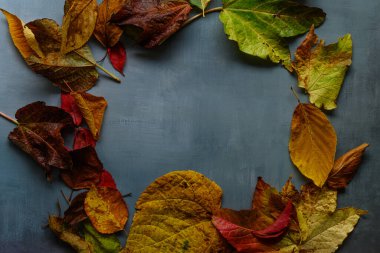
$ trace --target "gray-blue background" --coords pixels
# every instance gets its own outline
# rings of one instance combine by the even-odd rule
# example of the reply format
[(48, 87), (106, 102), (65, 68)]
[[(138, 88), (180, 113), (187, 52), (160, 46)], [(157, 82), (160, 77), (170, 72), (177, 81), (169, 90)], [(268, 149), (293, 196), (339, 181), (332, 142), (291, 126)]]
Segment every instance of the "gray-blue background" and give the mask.
[[(290, 122), (296, 102), (288, 87), (296, 85), (296, 79), (281, 67), (268, 64), (258, 64), (256, 60), (239, 52), (235, 43), (227, 40), (217, 14), (212, 14), (190, 25), (155, 50), (146, 50), (131, 42), (127, 42), (128, 60), (125, 77), (121, 86), (103, 77), (91, 91), (92, 94), (105, 96), (109, 103), (105, 117), (101, 139), (96, 149), (105, 166), (114, 176), (122, 193), (133, 192), (133, 197), (127, 199), (131, 212), (137, 198), (147, 185), (157, 177), (174, 170), (193, 169), (203, 173), (218, 183), (224, 189), (224, 206), (237, 209), (249, 207), (252, 193), (258, 176), (263, 176), (267, 182), (279, 188), (292, 175), (299, 186), (304, 180), (290, 162), (287, 148)], [(352, 235), (346, 241), (340, 252), (379, 252), (380, 248), (380, 188), (379, 184), (380, 148), (380, 89), (379, 85), (380, 33), (380, 2), (376, 0), (337, 0), (333, 1), (304, 1), (305, 3), (323, 8), (327, 14), (327, 20), (316, 32), (330, 44), (346, 33), (351, 33), (354, 44), (353, 65), (348, 74), (339, 98), (338, 107), (330, 116), (338, 135), (338, 155), (364, 142), (371, 144), (359, 173), (346, 191), (339, 196), (339, 206), (353, 206), (368, 210), (369, 214), (361, 220)], [(61, 190), (69, 191), (58, 180), (51, 185), (45, 181), (42, 170), (27, 156), (21, 152), (6, 139), (13, 125), (0, 118), (0, 252), (70, 252), (69, 248), (60, 243), (48, 230), (40, 228), (47, 222), (48, 213), (56, 212), (55, 204)], [(59, 91), (46, 80), (30, 71), (12, 44), (5, 19), (0, 17), (0, 110), (11, 115), (19, 108), (33, 101), (42, 100), (51, 105), (59, 105)], [(25, 21), (45, 17), (52, 18), (60, 22), (63, 14), (63, 0), (1, 0), (0, 7), (15, 13)], [(104, 53), (94, 41), (91, 45), (98, 60)], [(292, 52), (304, 37), (300, 37), (291, 46)], [(107, 59), (104, 67), (111, 69)], [(307, 96), (302, 96), (302, 101), (307, 101)], [(217, 0), (214, 7), (221, 3)]]

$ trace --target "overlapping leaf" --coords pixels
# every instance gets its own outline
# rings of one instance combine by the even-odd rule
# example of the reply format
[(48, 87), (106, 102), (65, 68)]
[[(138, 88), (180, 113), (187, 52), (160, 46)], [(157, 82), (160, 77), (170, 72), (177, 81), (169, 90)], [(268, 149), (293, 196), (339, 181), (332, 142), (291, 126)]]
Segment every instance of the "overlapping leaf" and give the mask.
[(293, 37), (307, 32), (312, 24), (318, 26), (325, 20), (325, 14), (321, 9), (308, 7), (301, 4), (296, 1), (276, 0), (223, 0), (223, 10), (219, 16), (224, 25), (225, 31), (229, 38), (237, 42), (241, 51), (254, 56), (264, 59), (269, 59), (273, 62), (277, 63), (281, 62), (289, 69), (291, 69), (290, 54), (287, 44), (284, 39)]
[(77, 126), (81, 125), (82, 121), (83, 118), (80, 110), (78, 106), (76, 105), (74, 97), (69, 93), (63, 92), (61, 92), (61, 108), (71, 115), (74, 123)]
[(306, 38), (298, 48), (295, 57), (296, 58), (292, 65), (298, 75), (299, 87), (303, 88), (310, 94), (310, 102), (321, 108), (328, 110), (336, 109), (336, 100), (338, 96), (344, 80), (345, 74), (351, 64), (352, 52), (352, 44), (351, 35), (348, 34), (341, 38), (337, 43), (325, 46), (323, 40), (318, 41), (318, 37), (314, 32), (314, 27), (312, 27)]
[(92, 253), (118, 253), (121, 249), (120, 241), (119, 240), (116, 235), (104, 235), (99, 233), (90, 223), (86, 222), (83, 226), (83, 230), (85, 241), (89, 243), (90, 244), (92, 249)]
[(75, 131), (73, 149), (75, 150), (84, 148), (90, 146), (94, 148), (95, 148), (96, 144), (96, 142), (91, 133), (87, 128), (77, 128)]
[(70, 225), (75, 225), (87, 219), (87, 214), (85, 213), (84, 206), (84, 202), (87, 195), (87, 192), (83, 192), (79, 194), (71, 201), (69, 208), (64, 212), (64, 222)]

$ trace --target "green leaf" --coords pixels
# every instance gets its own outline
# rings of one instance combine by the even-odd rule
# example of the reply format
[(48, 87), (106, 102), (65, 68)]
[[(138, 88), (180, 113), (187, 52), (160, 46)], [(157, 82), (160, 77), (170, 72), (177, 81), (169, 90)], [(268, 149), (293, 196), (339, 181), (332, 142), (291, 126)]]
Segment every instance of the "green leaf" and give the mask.
[(238, 43), (240, 50), (248, 54), (264, 59), (269, 59), (275, 63), (283, 62), (281, 63), (290, 70), (291, 68), (290, 52), (287, 44), (284, 38), (290, 38), (307, 32), (312, 24), (318, 26), (325, 20), (325, 14), (321, 9), (317, 8), (308, 7), (294, 1), (278, 0), (223, 0), (223, 10), (220, 15), (220, 19), (224, 25), (225, 31), (230, 40), (234, 40)]
[(335, 109), (337, 106), (335, 102), (338, 96), (345, 77), (346, 72), (352, 61), (352, 42), (351, 35), (348, 34), (341, 38), (337, 43), (326, 46), (325, 47), (323, 39), (318, 41), (318, 37), (314, 32), (314, 27), (312, 27), (306, 38), (298, 48), (295, 56), (295, 60), (292, 65), (298, 75), (299, 87), (306, 89), (310, 96), (309, 98), (311, 103), (315, 104), (317, 107), (329, 110)]
[(119, 240), (115, 234), (111, 235), (104, 235), (97, 232), (95, 228), (88, 222), (86, 222), (83, 227), (84, 230), (83, 230), (85, 241), (91, 245), (92, 249), (92, 253), (118, 253), (121, 249), (120, 241)]
[(211, 1), (212, 0), (190, 0), (190, 4), (200, 9), (204, 12), (208, 5)]

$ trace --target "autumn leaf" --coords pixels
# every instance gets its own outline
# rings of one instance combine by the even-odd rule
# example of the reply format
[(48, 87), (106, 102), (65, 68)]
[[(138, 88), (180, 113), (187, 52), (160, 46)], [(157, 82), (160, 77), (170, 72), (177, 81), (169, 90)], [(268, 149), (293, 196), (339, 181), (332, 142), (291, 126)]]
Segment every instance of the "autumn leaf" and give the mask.
[(180, 29), (183, 23), (187, 20), (189, 12), (191, 11), (191, 6), (186, 0), (147, 0), (143, 1), (137, 0), (131, 0), (126, 2), (126, 3), (118, 13), (113, 16), (111, 21), (122, 26), (134, 26), (139, 28), (142, 30), (139, 36), (139, 40), (142, 45), (147, 48), (152, 48), (159, 45)]
[(70, 225), (75, 225), (80, 223), (88, 218), (87, 215), (84, 210), (84, 202), (87, 195), (87, 191), (79, 194), (72, 200), (69, 207), (64, 213), (64, 222)]
[(302, 174), (313, 181), (315, 185), (322, 187), (327, 179), (329, 174), (333, 167), (337, 142), (336, 134), (334, 129), (323, 112), (321, 112), (318, 108), (311, 104), (305, 104), (299, 103), (294, 112), (291, 125), (291, 134), (289, 144), (289, 150), (291, 159), (294, 164)]
[(91, 245), (92, 251), (90, 252), (95, 253), (118, 253), (121, 249), (120, 241), (119, 240), (116, 235), (104, 235), (97, 232), (95, 228), (88, 222), (87, 222), (83, 224), (83, 230), (84, 238), (87, 243)]
[(64, 141), (61, 135), (61, 129), (68, 127), (73, 126), (71, 116), (61, 109), (57, 107), (47, 106), (42, 102), (36, 102), (19, 109), (16, 113), (16, 118), (18, 122), (18, 126), (10, 133), (8, 138), (11, 141), (21, 149), (32, 157), (44, 170), (49, 180), (51, 179), (51, 170), (55, 168), (64, 170), (66, 169), (70, 169), (72, 165), (72, 161), (70, 156), (64, 145)]
[(83, 117), (82, 116), (81, 112), (75, 102), (75, 100), (73, 96), (72, 97), (70, 93), (62, 92), (61, 93), (61, 108), (71, 115), (72, 118), (75, 125), (77, 126), (81, 125)]
[(107, 49), (108, 54), (112, 65), (117, 71), (123, 75), (124, 75), (124, 72), (123, 72), (126, 61), (126, 51), (122, 43), (120, 42), (119, 42), (114, 46), (112, 47)]
[(62, 179), (68, 187), (75, 190), (88, 188), (99, 183), (103, 168), (103, 165), (99, 159), (96, 152), (94, 148), (89, 146), (81, 149), (70, 151), (71, 158), (73, 162), (73, 169), (61, 171), (60, 175)]
[(90, 131), (86, 128), (77, 128), (75, 131), (74, 141), (73, 148), (75, 150), (81, 149), (90, 146), (94, 148), (95, 148), (96, 144), (96, 142), (93, 137)]
[(107, 106), (107, 102), (103, 97), (99, 97), (92, 95), (88, 93), (74, 92), (69, 93), (74, 97), (75, 101), (79, 108), (95, 140), (98, 140), (99, 138), (105, 110)]
[(62, 25), (62, 36), (61, 53), (66, 54), (73, 51), (81, 48), (85, 45), (92, 35), (94, 30), (97, 19), (98, 8), (96, 0), (66, 0), (64, 10), (64, 15)]
[(105, 187), (117, 189), (116, 184), (112, 176), (107, 170), (103, 169), (101, 174), (100, 181), (97, 186), (100, 187)]
[(327, 180), (327, 184), (330, 188), (335, 189), (341, 189), (345, 188), (352, 179), (356, 172), (361, 162), (364, 152), (369, 145), (365, 143), (351, 150), (342, 156), (337, 160), (336, 160), (332, 170)]
[(111, 188), (107, 187), (92, 187), (88, 193), (85, 202), (85, 209), (86, 213), (95, 229), (99, 232), (103, 234), (111, 234), (123, 230), (126, 223), (128, 219), (128, 211), (127, 206), (120, 192), (116, 189)]
[(209, 4), (211, 0), (190, 0), (191, 5), (195, 6), (201, 10), (202, 10), (203, 13), (203, 15), (205, 10)]
[(319, 108), (323, 108), (327, 110), (331, 110), (336, 108), (336, 101), (343, 83), (346, 72), (351, 64), (352, 52), (352, 42), (351, 35), (348, 34), (341, 38), (337, 43), (325, 46), (323, 40), (318, 41), (318, 37), (314, 32), (314, 27), (312, 26), (309, 33), (306, 38), (298, 48), (296, 52), (295, 59), (292, 65), (298, 75), (299, 87), (303, 88), (310, 94), (310, 102), (314, 104)]
[(181, 252), (185, 251), (190, 253), (209, 252), (223, 252), (224, 246), (220, 236), (217, 231), (213, 226), (211, 222), (212, 215), (220, 208), (221, 203), (222, 191), (218, 185), (204, 176), (194, 171), (174, 171), (159, 178), (149, 185), (140, 196), (135, 206), (136, 210), (126, 247), (123, 252), (134, 253), (140, 252), (144, 253), (168, 251), (173, 252)]
[(98, 12), (98, 16), (94, 33), (94, 35), (99, 42), (106, 48), (111, 48), (115, 46), (119, 41), (121, 37), (124, 30), (115, 24), (110, 22), (113, 15), (117, 13), (128, 0), (105, 0), (99, 5)]
[(249, 1), (243, 0), (223, 0), (223, 10), (220, 15), (220, 19), (224, 25), (225, 31), (229, 39), (237, 42), (241, 51), (254, 56), (264, 59), (269, 59), (276, 64), (280, 62), (289, 69), (291, 69), (290, 53), (285, 38), (291, 38), (300, 34), (306, 33), (312, 24), (319, 26), (324, 20), (326, 15), (321, 9), (308, 7), (301, 4), (296, 1), (278, 0), (253, 0)]

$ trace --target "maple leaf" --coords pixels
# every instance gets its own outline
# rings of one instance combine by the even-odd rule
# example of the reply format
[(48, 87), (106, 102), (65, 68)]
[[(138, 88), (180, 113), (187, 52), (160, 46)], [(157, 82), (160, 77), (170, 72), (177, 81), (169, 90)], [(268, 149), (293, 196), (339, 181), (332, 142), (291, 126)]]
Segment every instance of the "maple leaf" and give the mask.
[(113, 16), (111, 21), (123, 26), (131, 25), (139, 28), (142, 30), (139, 36), (139, 40), (142, 45), (147, 48), (151, 48), (159, 45), (180, 29), (183, 23), (187, 20), (189, 12), (191, 11), (191, 7), (187, 1), (181, 0), (147, 0), (143, 1), (137, 0), (130, 0), (124, 5), (118, 13)]
[(123, 70), (126, 62), (126, 51), (122, 43), (120, 42), (117, 43), (117, 44), (112, 47), (107, 49), (108, 54), (112, 65), (117, 71), (123, 75), (125, 75), (124, 74)]
[(77, 128), (76, 130), (75, 128), (75, 133), (73, 147), (74, 150), (81, 149), (90, 146), (94, 148), (95, 148), (96, 144), (96, 142), (93, 137), (90, 131), (86, 128)]
[(314, 32), (314, 26), (312, 26), (309, 33), (306, 38), (298, 48), (296, 52), (295, 59), (292, 65), (298, 75), (299, 87), (306, 89), (310, 96), (310, 102), (321, 108), (328, 110), (336, 109), (336, 100), (338, 96), (344, 80), (345, 74), (351, 64), (352, 52), (352, 41), (350, 33), (342, 37), (337, 43), (325, 46), (323, 40), (318, 41), (318, 37)]
[(87, 222), (83, 224), (83, 232), (85, 241), (89, 243), (90, 244), (92, 249), (92, 253), (119, 253), (121, 249), (120, 241), (116, 235), (104, 235), (97, 232), (95, 228), (88, 222)]
[(126, 247), (122, 252), (134, 253), (139, 252), (149, 253), (164, 251), (177, 252), (185, 251), (190, 253), (209, 252), (224, 252), (224, 242), (211, 222), (212, 215), (220, 208), (221, 203), (222, 191), (218, 185), (204, 176), (194, 171), (175, 171), (160, 177), (150, 184), (140, 196), (135, 206), (136, 210)]
[(289, 144), (289, 150), (291, 159), (294, 164), (302, 174), (313, 181), (315, 185), (322, 187), (327, 179), (329, 174), (333, 167), (337, 142), (336, 134), (334, 129), (323, 112), (321, 112), (318, 108), (311, 104), (305, 104), (299, 103), (294, 112), (291, 125), (291, 134)]
[(86, 213), (95, 229), (99, 232), (103, 234), (111, 234), (123, 230), (126, 223), (128, 219), (128, 209), (126, 204), (121, 194), (117, 189), (106, 187), (97, 187), (93, 186), (87, 194), (84, 205)]
[(80, 110), (76, 104), (75, 101), (74, 97), (69, 93), (63, 92), (62, 90), (61, 95), (61, 108), (71, 115), (74, 123), (77, 126), (81, 125), (82, 121), (83, 118)]
[(291, 69), (290, 54), (288, 46), (284, 39), (293, 37), (307, 32), (312, 24), (318, 26), (325, 20), (325, 14), (321, 9), (308, 7), (301, 4), (295, 1), (277, 0), (253, 0), (249, 1), (243, 0), (223, 0), (223, 10), (220, 15), (220, 20), (224, 23), (225, 32), (228, 36), (230, 40), (234, 40), (238, 43), (240, 50), (248, 54), (264, 59), (268, 58), (273, 62), (277, 63), (281, 62), (286, 68)]
[(64, 219), (63, 217), (64, 222), (70, 225), (75, 225), (87, 219), (88, 218), (84, 210), (84, 201), (87, 195), (87, 191), (79, 194), (72, 200), (69, 207), (64, 213)]
[(62, 25), (62, 39), (61, 50), (62, 54), (66, 54), (74, 50), (80, 49), (85, 45), (92, 35), (94, 30), (97, 19), (98, 10), (97, 1), (95, 0), (66, 0), (64, 8), (64, 15)]
[(49, 180), (51, 179), (51, 170), (55, 168), (64, 170), (66, 169), (70, 169), (72, 165), (72, 161), (69, 154), (64, 145), (64, 141), (61, 135), (61, 130), (67, 127), (74, 126), (70, 115), (60, 108), (51, 106), (46, 106), (44, 102), (34, 102), (34, 103), (27, 105), (16, 112), (16, 118), (18, 122), (18, 126), (10, 133), (8, 138), (21, 149), (32, 157), (44, 170)]
[(329, 187), (333, 189), (341, 189), (345, 188), (352, 179), (356, 172), (361, 162), (364, 152), (369, 145), (365, 143), (351, 150), (345, 154), (335, 161), (334, 165), (326, 182)]
[(76, 150), (71, 151), (70, 153), (73, 164), (72, 169), (68, 170), (61, 171), (60, 175), (65, 184), (72, 189), (85, 189), (90, 187), (99, 183), (103, 169), (103, 165), (99, 159), (95, 150), (93, 147), (88, 146), (84, 148)]

